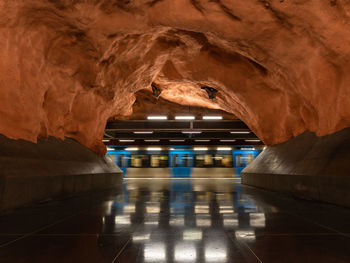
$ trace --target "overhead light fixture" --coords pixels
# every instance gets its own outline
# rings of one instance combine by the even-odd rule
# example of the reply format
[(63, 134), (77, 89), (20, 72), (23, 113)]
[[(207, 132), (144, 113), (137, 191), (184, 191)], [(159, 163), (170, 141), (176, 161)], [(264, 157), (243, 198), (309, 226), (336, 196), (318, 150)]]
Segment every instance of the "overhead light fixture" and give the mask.
[(150, 140), (143, 140), (146, 142), (159, 142), (161, 140), (157, 139), (152, 140), (154, 139)]
[(157, 99), (159, 98), (162, 91), (157, 87), (155, 83), (152, 83), (151, 85), (152, 89), (152, 93), (153, 97), (155, 97)]
[(135, 142), (135, 140), (127, 139), (119, 139), (119, 142)]
[(116, 149), (108, 147), (107, 146), (107, 151), (114, 151)]
[(137, 134), (153, 134), (153, 131), (135, 131), (132, 133)]
[(233, 149), (230, 147), (218, 147), (217, 150), (220, 151), (230, 151)]
[(186, 140), (182, 139), (172, 139), (168, 141), (172, 142), (183, 142)]
[(247, 148), (244, 147), (240, 148), (240, 150), (255, 150), (255, 148)]
[(182, 131), (183, 134), (200, 134), (203, 132), (199, 131)]
[(196, 118), (193, 116), (175, 116), (175, 119), (178, 120), (193, 120)]
[(194, 151), (206, 151), (209, 149), (206, 147), (196, 147), (195, 146)]
[(219, 91), (214, 88), (208, 86), (204, 86), (202, 87), (201, 88), (201, 89), (206, 91), (210, 100), (214, 100), (215, 99), (218, 92)]
[(153, 147), (149, 147), (148, 149), (147, 147), (147, 151), (161, 151), (162, 149), (163, 148), (157, 147), (158, 148)]
[(129, 147), (124, 150), (129, 151), (137, 151), (140, 149), (136, 147)]
[(237, 140), (233, 139), (224, 139), (220, 140), (220, 142), (234, 142)]
[(260, 142), (260, 140), (258, 139), (248, 139), (244, 141), (248, 142)]
[(195, 142), (210, 142), (210, 140), (207, 140), (203, 139), (205, 140), (197, 139), (199, 140), (195, 140)]
[(224, 118), (221, 116), (203, 116), (202, 119), (205, 120), (221, 120)]
[(251, 132), (249, 131), (232, 131), (229, 133), (234, 134), (248, 134)]
[(174, 148), (170, 148), (171, 149), (168, 149), (172, 151), (176, 149)]
[(147, 119), (150, 120), (167, 120), (168, 119), (167, 116), (148, 116)]
[(104, 139), (101, 141), (106, 142), (110, 142), (110, 139)]

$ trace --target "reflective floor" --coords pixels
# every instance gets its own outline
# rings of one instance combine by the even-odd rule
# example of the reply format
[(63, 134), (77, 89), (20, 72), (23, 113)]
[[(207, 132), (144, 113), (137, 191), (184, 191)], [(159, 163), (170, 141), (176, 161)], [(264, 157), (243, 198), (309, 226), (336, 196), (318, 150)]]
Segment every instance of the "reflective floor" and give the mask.
[(277, 194), (240, 185), (239, 180), (229, 179), (126, 179), (122, 191), (112, 191), (47, 203), (24, 209), (0, 216), (0, 262), (161, 262), (330, 262), (350, 262), (350, 210), (330, 205), (294, 199)]

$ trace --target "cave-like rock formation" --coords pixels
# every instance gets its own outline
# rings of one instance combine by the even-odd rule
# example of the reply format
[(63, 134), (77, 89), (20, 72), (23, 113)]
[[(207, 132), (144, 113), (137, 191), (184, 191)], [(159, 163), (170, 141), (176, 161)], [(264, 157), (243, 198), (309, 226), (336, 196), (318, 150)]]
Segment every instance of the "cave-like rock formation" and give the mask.
[(166, 115), (170, 119), (174, 119), (176, 115), (194, 115), (199, 121), (205, 115), (219, 115), (223, 117), (223, 119), (230, 120), (237, 120), (236, 116), (224, 111), (217, 109), (210, 109), (202, 107), (197, 106), (183, 105), (163, 99), (162, 97), (158, 98), (158, 99), (153, 96), (152, 92), (146, 89), (144, 89), (135, 93), (135, 101), (132, 107), (132, 114), (127, 116), (116, 115), (110, 120), (143, 120), (147, 119), (147, 116), (154, 115)]
[[(317, 135), (329, 134), (350, 125), (350, 80), (347, 72), (349, 68), (350, 35), (349, 29), (350, 1), (344, 0), (126, 0), (0, 0), (0, 133), (10, 138), (20, 138), (35, 142), (38, 137), (73, 138), (97, 152), (102, 153), (106, 150), (101, 141), (106, 121), (113, 116), (126, 116), (131, 115), (136, 92), (142, 89), (151, 89), (151, 82), (162, 90), (161, 97), (176, 103), (224, 110), (239, 117), (268, 145), (279, 143), (306, 130), (315, 131)], [(200, 89), (204, 85), (218, 89), (216, 101), (209, 100), (206, 92)]]

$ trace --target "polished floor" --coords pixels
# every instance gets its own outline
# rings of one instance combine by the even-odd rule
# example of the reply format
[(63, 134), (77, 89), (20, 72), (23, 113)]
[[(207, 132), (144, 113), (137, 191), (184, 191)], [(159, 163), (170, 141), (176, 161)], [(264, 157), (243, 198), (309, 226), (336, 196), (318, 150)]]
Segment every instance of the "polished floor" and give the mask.
[(203, 262), (221, 263), (232, 262), (350, 262), (350, 210), (330, 205), (295, 199), (241, 185), (239, 180), (231, 179), (126, 179), (122, 189), (78, 197), (54, 202), (50, 202), (19, 210), (0, 216), (0, 263), (33, 262), (37, 263), (68, 262)]

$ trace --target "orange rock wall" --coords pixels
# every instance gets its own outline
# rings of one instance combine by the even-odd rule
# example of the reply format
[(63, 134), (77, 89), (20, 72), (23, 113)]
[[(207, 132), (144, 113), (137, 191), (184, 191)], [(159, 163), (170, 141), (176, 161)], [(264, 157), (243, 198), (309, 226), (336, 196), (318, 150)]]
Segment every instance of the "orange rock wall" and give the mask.
[[(232, 113), (242, 120), (268, 145), (282, 142), (307, 130), (314, 131), (318, 135), (325, 135), (350, 126), (350, 90), (349, 69), (350, 33), (349, 28), (350, 2), (346, 0), (117, 0), (0, 0), (0, 133), (10, 138), (20, 138), (35, 142), (38, 137), (54, 136), (60, 138), (71, 137), (97, 152), (104, 153), (105, 149), (101, 141), (106, 121), (113, 116), (131, 116), (136, 91), (148, 88), (153, 81), (162, 89), (161, 97), (175, 103), (219, 109)], [(216, 88), (219, 92), (216, 101), (209, 100), (200, 85), (206, 85)]]

